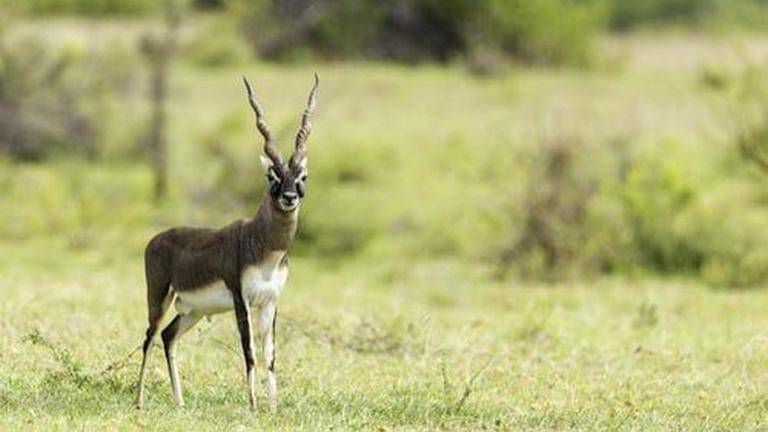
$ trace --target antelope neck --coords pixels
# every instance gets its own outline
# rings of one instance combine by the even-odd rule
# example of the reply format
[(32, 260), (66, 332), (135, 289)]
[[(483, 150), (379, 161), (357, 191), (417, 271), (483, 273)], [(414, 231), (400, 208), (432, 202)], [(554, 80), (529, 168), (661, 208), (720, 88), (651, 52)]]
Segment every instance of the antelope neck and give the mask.
[[(256, 215), (244, 224), (243, 229), (248, 243), (252, 246), (251, 250), (257, 250), (261, 249), (265, 254), (271, 251), (283, 251), (287, 249), (295, 235), (298, 223), (298, 208), (288, 212), (278, 209), (268, 194), (266, 194)], [(252, 257), (257, 260), (262, 257)], [(261, 246), (258, 248), (253, 248), (253, 246)]]

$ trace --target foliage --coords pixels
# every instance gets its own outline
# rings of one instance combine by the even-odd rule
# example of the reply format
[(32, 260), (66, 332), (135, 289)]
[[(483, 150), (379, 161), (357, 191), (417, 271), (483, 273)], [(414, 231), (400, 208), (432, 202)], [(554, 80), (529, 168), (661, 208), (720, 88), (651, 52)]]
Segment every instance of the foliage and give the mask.
[(764, 26), (767, 4), (762, 0), (637, 0), (633, 1), (611, 0), (610, 26), (617, 30), (625, 30), (643, 26), (656, 26), (673, 25), (694, 27), (706, 25), (713, 26), (721, 26), (729, 24), (758, 27)]
[(737, 79), (735, 101), (740, 108), (736, 122), (738, 128), (734, 143), (736, 148), (743, 159), (768, 174), (768, 82), (765, 78), (765, 65), (751, 64), (746, 66)]
[(759, 27), (768, 15), (768, 6), (759, 0), (641, 0), (635, 1), (613, 0), (471, 0), (402, 0), (394, 2), (335, 0), (312, 1), (300, 0), (285, 2), (262, 0), (256, 1), (232, 0), (226, 3), (231, 13), (238, 17), (247, 39), (262, 56), (271, 59), (300, 59), (312, 55), (328, 59), (363, 58), (387, 59), (408, 62), (435, 60), (443, 62), (462, 57), (474, 59), (477, 52), (498, 51), (514, 59), (528, 63), (586, 65), (594, 63), (596, 55), (593, 45), (594, 34), (608, 27), (618, 31), (645, 26), (722, 26), (729, 25)]
[(735, 182), (730, 184), (721, 185), (706, 193), (701, 199), (681, 216), (686, 227), (688, 240), (700, 253), (703, 259), (699, 272), (703, 280), (712, 286), (724, 288), (762, 286), (768, 277), (768, 235), (763, 227), (768, 214), (768, 208), (755, 190), (755, 184)]
[(490, 0), (487, 5), (489, 16), (483, 19), (492, 28), (490, 42), (499, 46), (506, 52), (522, 60), (535, 63), (556, 64), (584, 64), (589, 62), (593, 56), (592, 37), (595, 31), (602, 28), (604, 20), (602, 5), (598, 2), (562, 0), (545, 0), (532, 2), (523, 0)]
[(714, 13), (718, 0), (648, 0), (628, 1), (614, 0), (612, 4), (611, 25), (617, 29), (625, 29), (635, 26), (651, 23), (695, 23), (703, 19), (706, 15)]
[(380, 58), (411, 62), (430, 60), (446, 61), (470, 53), (484, 45), (497, 47), (512, 57), (531, 62), (557, 64), (586, 62), (591, 54), (590, 38), (601, 25), (602, 19), (595, 2), (578, 2), (570, 0), (549, 0), (536, 2), (485, 0), (474, 2), (463, 0), (440, 1), (432, 0), (410, 0), (391, 2), (346, 0), (342, 1), (248, 2), (234, 2), (233, 10), (240, 15), (247, 35), (261, 54), (269, 58), (293, 58), (307, 51), (315, 53), (325, 58)]
[[(558, 175), (530, 175), (532, 188), (522, 206), (521, 229), (514, 230), (515, 236), (500, 249), (499, 276), (513, 269), (520, 275), (545, 280), (602, 273), (623, 273), (642, 270), (659, 274), (698, 275), (710, 285), (720, 287), (746, 287), (762, 285), (768, 277), (768, 238), (763, 227), (768, 217), (768, 207), (762, 197), (761, 179), (753, 175), (728, 178), (720, 171), (730, 154), (697, 156), (678, 141), (666, 140), (648, 149), (638, 150), (626, 161), (625, 173), (614, 177), (596, 174), (591, 168), (599, 157), (592, 148), (589, 161), (571, 157), (571, 162), (555, 171)], [(544, 162), (541, 169), (551, 166), (554, 152)], [(742, 161), (737, 169), (746, 169)]]
[(523, 275), (553, 278), (568, 272), (580, 259), (583, 253), (582, 247), (590, 236), (587, 221), (589, 204), (595, 192), (594, 179), (580, 175), (574, 165), (578, 164), (576, 157), (583, 145), (577, 140), (560, 138), (550, 143), (543, 143), (541, 153), (537, 156), (535, 171), (529, 174), (529, 184), (523, 207), (524, 214), (522, 230), (517, 239), (501, 252), (500, 275), (513, 263), (517, 262)]
[[(693, 109), (706, 103), (744, 110), (748, 105), (733, 93), (752, 94), (756, 113), (761, 112), (756, 84), (744, 84), (728, 71), (728, 84), (713, 91), (698, 84), (700, 68), (661, 80), (644, 68), (611, 77), (594, 72), (519, 70), (516, 74), (475, 81), (459, 68), (332, 64), (323, 66), (320, 107), (311, 142), (309, 196), (302, 206), (302, 221), (295, 256), (323, 256), (329, 263), (360, 259), (394, 264), (395, 269), (423, 259), (461, 259), (476, 263), (484, 272), (549, 281), (587, 276), (644, 273), (698, 277), (717, 287), (760, 286), (768, 268), (762, 224), (766, 210), (762, 178), (752, 159), (740, 157), (740, 142), (759, 133), (728, 135), (722, 143), (700, 135), (701, 123), (714, 124), (719, 120)], [(180, 62), (169, 94), (170, 194), (165, 208), (149, 214), (143, 186), (146, 174), (111, 149), (95, 165), (45, 166), (17, 177), (15, 163), (5, 160), (9, 173), (0, 182), (6, 201), (0, 203), (0, 210), (11, 222), (0, 229), (0, 235), (14, 240), (66, 232), (60, 241), (75, 249), (124, 238), (98, 235), (103, 230), (139, 234), (130, 238), (136, 248), (152, 228), (183, 223), (220, 226), (255, 212), (265, 187), (264, 174), (257, 160), (261, 145), (237, 77), (242, 73), (252, 77), (266, 110), (268, 122), (285, 151), (290, 146), (312, 72), (293, 65), (222, 65), (217, 69), (199, 68), (196, 62)], [(94, 151), (99, 153), (137, 135), (129, 98), (121, 98), (121, 121), (98, 122), (107, 129)], [(560, 125), (550, 134), (519, 113), (528, 112), (542, 118), (562, 110), (584, 127)], [(624, 111), (628, 98), (669, 121), (644, 124), (633, 113)], [(112, 211), (131, 218), (134, 227), (110, 225)], [(671, 105), (687, 107), (684, 118), (665, 110)], [(743, 131), (760, 131), (763, 123), (749, 121)], [(759, 68), (743, 77), (761, 82)], [(597, 115), (589, 110), (611, 105), (611, 111)], [(383, 271), (381, 278), (392, 281), (396, 272)], [(681, 78), (692, 85), (679, 87)]]
[(629, 172), (623, 196), (634, 235), (635, 245), (646, 264), (662, 272), (696, 270), (700, 266), (702, 258), (700, 253), (680, 230), (678, 219), (682, 213), (696, 198), (697, 186), (691, 177), (685, 158), (680, 154), (673, 142), (662, 146), (662, 150), (656, 151), (635, 162)]
[(768, 216), (768, 208), (763, 197), (765, 176), (768, 172), (768, 83), (764, 75), (764, 65), (747, 64), (732, 80), (735, 93), (732, 98), (736, 109), (734, 114), (736, 127), (730, 149), (736, 157), (731, 162), (730, 168), (734, 168), (742, 174), (721, 185), (708, 193), (708, 199), (701, 202), (688, 217), (697, 220), (699, 228), (693, 235), (698, 239), (699, 246), (709, 257), (701, 271), (706, 280), (715, 286), (751, 286), (763, 283), (768, 276), (768, 237), (761, 226)]
[(76, 45), (53, 49), (34, 37), (13, 38), (0, 33), (0, 139), (0, 151), (14, 158), (30, 160), (42, 159), (53, 153), (76, 153), (92, 157), (97, 154), (96, 141), (100, 136), (104, 119), (106, 96), (117, 89), (111, 85), (111, 79), (124, 84), (125, 70), (120, 69), (124, 62), (119, 60), (120, 51), (109, 54), (84, 52)]
[(193, 39), (183, 45), (182, 50), (183, 57), (194, 64), (205, 67), (220, 67), (230, 65), (245, 64), (252, 56), (251, 49), (236, 28), (236, 24), (230, 19), (216, 19), (208, 22), (199, 29)]
[(48, 14), (73, 14), (89, 16), (124, 15), (133, 15), (146, 14), (155, 10), (158, 3), (156, 0), (26, 0), (22, 1), (8, 0), (0, 0), (0, 6), (16, 10), (16, 11), (35, 15)]

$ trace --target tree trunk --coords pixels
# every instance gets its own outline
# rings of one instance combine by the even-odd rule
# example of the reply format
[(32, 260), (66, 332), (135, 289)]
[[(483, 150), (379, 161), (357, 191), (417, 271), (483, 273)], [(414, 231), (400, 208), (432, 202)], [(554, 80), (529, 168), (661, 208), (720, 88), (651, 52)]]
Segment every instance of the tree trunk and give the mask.
[(165, 5), (165, 31), (163, 35), (152, 33), (145, 35), (142, 41), (141, 51), (148, 61), (150, 84), (149, 98), (152, 109), (149, 131), (148, 149), (154, 177), (153, 195), (155, 200), (163, 199), (167, 194), (168, 185), (167, 114), (166, 108), (171, 61), (176, 49), (176, 35), (180, 20), (180, 11), (176, 1), (168, 0)]

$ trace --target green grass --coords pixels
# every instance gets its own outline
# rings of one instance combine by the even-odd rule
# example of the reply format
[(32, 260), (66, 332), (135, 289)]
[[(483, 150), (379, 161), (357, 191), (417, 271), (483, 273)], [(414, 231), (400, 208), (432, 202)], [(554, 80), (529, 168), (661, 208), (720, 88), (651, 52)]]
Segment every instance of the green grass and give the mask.
[(179, 349), (187, 408), (173, 409), (162, 356), (157, 349), (151, 361), (146, 408), (142, 413), (131, 408), (132, 390), (138, 367), (138, 354), (124, 358), (140, 341), (144, 320), (142, 284), (138, 262), (99, 269), (84, 256), (72, 253), (55, 272), (29, 265), (2, 272), (3, 303), (0, 346), (0, 429), (49, 430), (105, 428), (177, 430), (188, 428), (227, 430), (235, 428), (377, 430), (405, 429), (590, 430), (763, 430), (768, 412), (768, 345), (766, 341), (768, 294), (764, 291), (718, 292), (686, 283), (619, 280), (542, 287), (487, 283), (457, 261), (413, 265), (393, 279), (370, 263), (354, 262), (334, 269), (310, 259), (294, 260), (291, 280), (282, 300), (278, 330), (278, 370), (281, 386), (280, 409), (275, 415), (268, 413), (262, 392), (259, 411), (249, 413), (233, 315), (220, 315), (187, 335)]
[[(728, 112), (729, 95), (701, 87), (700, 68), (716, 62), (734, 41), (672, 34), (610, 40), (605, 45), (626, 55), (624, 69), (590, 71), (519, 69), (499, 78), (476, 79), (459, 66), (410, 68), (376, 64), (264, 65), (202, 69), (183, 62), (177, 65), (171, 89), (171, 197), (160, 206), (151, 203), (151, 177), (145, 165), (118, 156), (140, 122), (140, 92), (120, 101), (121, 115), (104, 144), (109, 150), (100, 162), (61, 160), (39, 165), (0, 163), (0, 430), (140, 429), (211, 430), (766, 430), (768, 414), (768, 290), (716, 290), (686, 278), (662, 278), (644, 273), (550, 284), (490, 279), (495, 251), (519, 230), (519, 205), (531, 167), (530, 157), (541, 141), (550, 136), (579, 136), (590, 171), (608, 171), (606, 155), (598, 151), (614, 140), (630, 137), (634, 151), (664, 156), (672, 139), (677, 161), (690, 159), (678, 177), (714, 189), (713, 196), (764, 197), (740, 178), (721, 173), (727, 141), (722, 113)], [(255, 161), (261, 144), (254, 134), (239, 77), (242, 72), (252, 77), (276, 134), (286, 144), (295, 128), (314, 68), (321, 76), (320, 106), (310, 144), (310, 192), (302, 210), (299, 248), (291, 259), (291, 278), (279, 305), (277, 367), (281, 394), (278, 413), (270, 415), (262, 392), (257, 413), (247, 409), (244, 373), (232, 314), (218, 316), (184, 336), (179, 351), (187, 408), (173, 409), (161, 349), (151, 359), (145, 411), (137, 412), (131, 405), (145, 320), (142, 248), (153, 233), (175, 224), (219, 226), (255, 211), (255, 203), (211, 199), (225, 165), (206, 151), (205, 141), (231, 119), (235, 126), (222, 138), (239, 163), (229, 186), (261, 187), (263, 175)], [(49, 24), (60, 35), (83, 33), (67, 20)], [(745, 41), (749, 53), (765, 54), (768, 44), (756, 37)], [(727, 211), (717, 200), (701, 199), (708, 208)], [(741, 60), (729, 58), (725, 66), (738, 68)]]

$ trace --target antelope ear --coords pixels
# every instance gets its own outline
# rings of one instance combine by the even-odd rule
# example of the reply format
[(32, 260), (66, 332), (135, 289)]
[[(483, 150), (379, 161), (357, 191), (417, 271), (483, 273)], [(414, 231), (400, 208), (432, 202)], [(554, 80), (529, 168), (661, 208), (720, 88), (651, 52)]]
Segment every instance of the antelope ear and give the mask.
[(270, 158), (263, 155), (260, 155), (260, 161), (265, 171), (268, 172), (274, 165), (274, 163)]
[(305, 155), (298, 163), (298, 166), (306, 170), (307, 168), (308, 159)]

